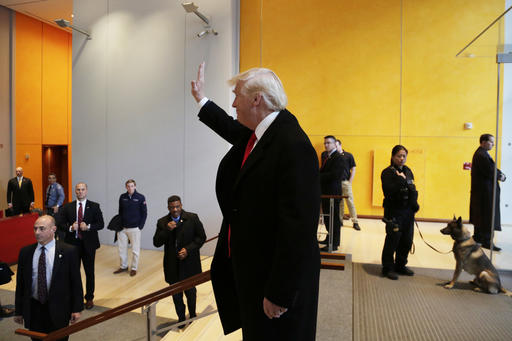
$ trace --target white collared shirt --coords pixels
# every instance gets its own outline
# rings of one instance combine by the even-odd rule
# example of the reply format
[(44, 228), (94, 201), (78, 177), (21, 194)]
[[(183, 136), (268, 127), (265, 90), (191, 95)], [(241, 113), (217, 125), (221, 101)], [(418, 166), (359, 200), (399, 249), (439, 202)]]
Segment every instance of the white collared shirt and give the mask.
[(254, 132), (256, 136), (256, 140), (254, 146), (256, 146), (256, 145), (261, 138), (269, 127), (273, 122), (275, 120), (279, 113), (279, 111), (275, 111), (266, 116), (263, 120), (259, 123)]
[[(80, 207), (79, 203), (82, 203), (82, 208), (83, 218), (85, 215), (85, 210), (87, 199), (82, 200), (84, 201), (79, 201), (77, 198), (76, 203), (76, 221), (78, 221), (78, 215), (79, 207)], [(75, 238), (78, 238), (78, 228), (75, 232)], [(69, 229), (70, 232), (72, 232), (72, 226), (70, 226)], [(90, 224), (87, 225), (89, 231), (90, 228)]]
[(78, 219), (79, 204), (81, 201), (82, 205), (82, 213), (85, 214), (85, 208), (87, 200), (88, 199), (85, 199), (82, 201), (77, 200), (76, 203), (76, 218)]
[[(54, 239), (45, 245), (46, 271), (46, 275), (47, 289), (49, 294), (50, 289), (51, 281), (55, 256), (55, 239)], [(37, 289), (38, 285), (38, 270), (39, 260), (41, 253), (41, 249), (43, 245), (38, 244), (34, 253), (32, 261), (32, 296), (34, 299), (38, 299), (38, 294)]]

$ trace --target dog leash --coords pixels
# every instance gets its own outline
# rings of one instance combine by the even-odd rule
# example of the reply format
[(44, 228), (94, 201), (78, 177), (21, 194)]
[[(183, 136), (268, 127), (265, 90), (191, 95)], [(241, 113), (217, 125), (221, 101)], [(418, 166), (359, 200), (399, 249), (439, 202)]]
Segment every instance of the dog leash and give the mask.
[[(425, 244), (435, 251), (441, 254), (448, 254), (454, 250), (448, 250), (450, 251), (444, 252), (440, 251), (428, 243), (424, 238), (422, 234), (418, 224), (415, 218), (414, 220), (415, 224), (421, 237)], [(411, 254), (414, 254), (414, 252), (411, 252)], [(414, 242), (413, 245), (414, 247)]]

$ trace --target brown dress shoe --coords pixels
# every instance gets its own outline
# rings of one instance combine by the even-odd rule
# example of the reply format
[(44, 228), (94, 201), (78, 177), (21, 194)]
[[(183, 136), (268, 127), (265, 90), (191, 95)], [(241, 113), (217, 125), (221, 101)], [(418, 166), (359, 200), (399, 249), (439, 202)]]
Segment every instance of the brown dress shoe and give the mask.
[(137, 271), (132, 269), (130, 272), (130, 276), (132, 276), (132, 277), (136, 275)]
[(93, 308), (94, 305), (93, 300), (87, 300), (85, 304), (85, 309), (89, 309), (88, 310)]
[(112, 273), (114, 274), (117, 274), (128, 271), (128, 269), (126, 268), (120, 268), (116, 270)]

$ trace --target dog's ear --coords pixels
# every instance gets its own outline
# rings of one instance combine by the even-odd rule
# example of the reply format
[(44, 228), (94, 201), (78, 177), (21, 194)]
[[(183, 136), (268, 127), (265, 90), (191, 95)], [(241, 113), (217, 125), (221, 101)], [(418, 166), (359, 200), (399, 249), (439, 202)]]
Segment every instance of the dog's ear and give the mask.
[(462, 223), (461, 216), (459, 216), (458, 220), (457, 218), (457, 223), (459, 226), (463, 224)]
[(456, 219), (455, 213), (453, 216), (453, 221), (457, 220)]

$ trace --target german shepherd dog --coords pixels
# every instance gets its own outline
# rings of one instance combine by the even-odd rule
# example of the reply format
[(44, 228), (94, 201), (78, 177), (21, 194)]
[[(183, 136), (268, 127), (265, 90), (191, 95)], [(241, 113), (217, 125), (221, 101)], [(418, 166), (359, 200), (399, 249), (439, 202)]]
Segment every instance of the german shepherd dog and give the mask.
[(473, 290), (487, 292), (491, 294), (503, 293), (512, 298), (512, 292), (502, 287), (499, 276), (497, 271), (487, 256), (482, 250), (480, 244), (475, 242), (470, 232), (462, 223), (460, 216), (457, 220), (454, 215), (453, 220), (444, 228), (439, 231), (443, 234), (450, 235), (454, 241), (452, 250), (456, 261), (456, 266), (452, 280), (444, 285), (447, 290), (452, 288), (463, 270), (475, 276), (474, 280), (469, 282), (477, 287)]

